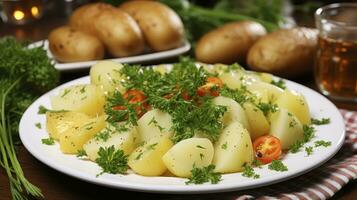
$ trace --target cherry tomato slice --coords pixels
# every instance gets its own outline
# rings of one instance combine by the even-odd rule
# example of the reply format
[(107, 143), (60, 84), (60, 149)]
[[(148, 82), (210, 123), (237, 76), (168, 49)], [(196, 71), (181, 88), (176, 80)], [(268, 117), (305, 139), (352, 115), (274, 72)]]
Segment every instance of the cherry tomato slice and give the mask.
[(265, 136), (261, 136), (255, 139), (253, 143), (253, 147), (255, 152), (255, 158), (264, 164), (270, 163), (271, 161), (279, 159), (280, 155), (281, 155), (282, 151), (281, 143), (279, 139), (273, 136), (269, 135)]
[(223, 88), (223, 83), (220, 78), (214, 77), (208, 77), (205, 85), (201, 86), (197, 89), (197, 95), (202, 96), (208, 95), (208, 94), (214, 97), (219, 96), (219, 90), (222, 86)]
[[(141, 117), (149, 108), (150, 107), (147, 102), (143, 102), (146, 100), (146, 95), (145, 97), (144, 93), (139, 90), (128, 90), (128, 91), (124, 93), (123, 98), (124, 98), (129, 101), (127, 102), (130, 104), (142, 103), (140, 105), (135, 107), (135, 111), (138, 117)], [(122, 105), (118, 105), (113, 107), (113, 110), (126, 110), (127, 108), (127, 107)]]

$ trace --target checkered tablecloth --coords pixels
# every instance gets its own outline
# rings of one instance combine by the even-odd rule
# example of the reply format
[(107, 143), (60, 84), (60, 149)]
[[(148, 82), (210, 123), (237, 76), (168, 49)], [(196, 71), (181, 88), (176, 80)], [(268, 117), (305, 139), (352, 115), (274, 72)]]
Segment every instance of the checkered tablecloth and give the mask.
[(294, 179), (282, 183), (285, 184), (277, 184), (270, 187), (265, 187), (259, 190), (245, 192), (248, 194), (239, 195), (235, 200), (248, 199), (264, 199), (309, 200), (321, 200), (330, 198), (345, 185), (349, 182), (355, 180), (357, 176), (357, 112), (350, 111), (339, 109), (345, 121), (346, 127), (346, 136), (344, 144), (338, 153), (329, 161), (320, 167), (308, 173)]

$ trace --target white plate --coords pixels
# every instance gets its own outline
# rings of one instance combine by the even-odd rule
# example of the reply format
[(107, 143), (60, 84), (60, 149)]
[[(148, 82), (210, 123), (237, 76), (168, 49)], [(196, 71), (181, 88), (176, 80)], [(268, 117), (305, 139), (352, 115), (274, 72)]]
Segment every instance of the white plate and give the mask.
[[(287, 88), (296, 90), (304, 94), (310, 107), (312, 117), (319, 118), (327, 117), (331, 119), (331, 124), (316, 127), (316, 137), (307, 145), (313, 145), (313, 141), (320, 140), (332, 141), (332, 145), (326, 148), (323, 147), (315, 148), (313, 154), (308, 157), (304, 151), (294, 154), (289, 153), (282, 161), (287, 166), (289, 170), (285, 172), (277, 172), (269, 170), (266, 165), (261, 169), (256, 168), (255, 171), (260, 175), (260, 179), (254, 179), (243, 177), (240, 173), (226, 174), (222, 176), (222, 181), (217, 184), (189, 185), (184, 184), (187, 179), (172, 177), (146, 177), (130, 173), (127, 175), (120, 175), (104, 174), (98, 177), (95, 176), (100, 172), (100, 168), (94, 162), (77, 159), (75, 155), (68, 155), (62, 154), (57, 143), (51, 146), (45, 145), (41, 143), (41, 138), (48, 138), (48, 134), (45, 130), (45, 116), (36, 114), (40, 105), (50, 108), (50, 96), (58, 94), (60, 89), (72, 85), (84, 83), (89, 83), (89, 77), (84, 77), (64, 84), (47, 93), (34, 102), (26, 111), (21, 120), (19, 130), (21, 139), (24, 145), (33, 156), (47, 165), (61, 172), (80, 179), (97, 184), (116, 188), (157, 193), (206, 193), (239, 190), (259, 187), (283, 181), (305, 173), (319, 166), (328, 160), (339, 150), (343, 143), (345, 135), (344, 123), (341, 115), (336, 107), (328, 100), (318, 93), (306, 87), (293, 82), (286, 80)], [(34, 125), (40, 121), (43, 128), (40, 130)]]
[[(157, 52), (146, 53), (141, 55), (127, 57), (117, 58), (103, 59), (105, 60), (109, 60), (121, 63), (140, 63), (158, 60), (178, 56), (185, 53), (189, 51), (191, 47), (190, 43), (186, 40), (183, 45), (180, 47), (173, 49)], [(53, 59), (54, 63), (56, 69), (60, 71), (73, 71), (77, 70), (86, 69), (97, 62), (98, 60), (80, 62), (64, 63), (57, 62), (54, 58), (53, 55), (48, 47), (48, 40), (43, 40), (30, 44), (29, 47), (30, 48), (38, 47), (43, 45), (43, 47), (47, 52), (47, 54), (49, 58)]]

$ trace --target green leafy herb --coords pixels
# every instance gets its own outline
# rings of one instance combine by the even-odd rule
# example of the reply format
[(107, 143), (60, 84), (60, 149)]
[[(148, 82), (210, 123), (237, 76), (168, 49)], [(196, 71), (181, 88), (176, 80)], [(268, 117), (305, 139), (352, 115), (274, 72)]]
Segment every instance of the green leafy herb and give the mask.
[(166, 129), (164, 128), (158, 124), (158, 123), (154, 117), (153, 117), (148, 124), (148, 125), (152, 124), (160, 130), (160, 132), (162, 132)]
[(142, 157), (143, 153), (144, 152), (140, 152), (135, 158), (135, 160), (138, 160)]
[(78, 157), (78, 158), (87, 156), (87, 154), (85, 150), (83, 149), (79, 150), (78, 151), (76, 157)]
[(283, 172), (284, 171), (288, 171), (288, 170), (287, 166), (284, 165), (281, 160), (273, 160), (268, 166), (269, 169), (271, 170)]
[(94, 136), (95, 140), (100, 141), (106, 142), (111, 136), (112, 132), (111, 134), (112, 130), (110, 128), (106, 127)]
[(197, 148), (205, 149), (207, 148), (205, 148), (200, 145), (196, 145)]
[(262, 162), (256, 159), (254, 161), (253, 159), (252, 165), (256, 167), (261, 168), (261, 166), (264, 164)]
[(313, 126), (303, 125), (304, 136), (303, 140), (299, 140), (294, 143), (289, 147), (289, 151), (292, 153), (296, 153), (300, 151), (301, 147), (303, 147), (305, 143), (309, 142), (315, 135), (315, 130)]
[(104, 173), (108, 173), (115, 174), (119, 173), (122, 174), (126, 173), (126, 172), (128, 168), (127, 161), (128, 163), (127, 155), (124, 154), (123, 150), (119, 149), (115, 150), (115, 148), (113, 144), (112, 146), (103, 148), (101, 146), (98, 152), (98, 156), (99, 156), (95, 161), (102, 169), (101, 173), (96, 176), (98, 176)]
[(192, 175), (186, 183), (187, 184), (202, 184), (206, 182), (210, 182), (213, 184), (217, 184), (221, 179), (221, 174), (217, 172), (214, 172), (215, 166), (211, 164), (211, 165), (202, 168), (198, 168), (194, 166), (193, 165), (193, 169), (191, 171)]
[(42, 105), (40, 105), (38, 109), (38, 112), (37, 112), (39, 115), (46, 114), (46, 112), (51, 112), (55, 113), (62, 112), (69, 112), (66, 110), (54, 110), (48, 109)]
[(273, 113), (277, 111), (278, 110), (278, 106), (276, 104), (266, 103), (260, 102), (257, 106), (264, 114), (266, 117), (269, 113)]
[(272, 84), (282, 89), (286, 89), (285, 81), (281, 79), (277, 80), (279, 81), (272, 80), (271, 83)]
[(331, 123), (330, 122), (330, 118), (322, 118), (321, 120), (313, 118), (312, 117), (311, 121), (312, 124), (319, 125), (323, 125)]
[(155, 148), (158, 144), (159, 143), (155, 143), (153, 144), (152, 144), (148, 146), (147, 145), (147, 150), (154, 150)]
[(250, 166), (246, 164), (244, 166), (244, 170), (242, 174), (242, 176), (250, 178), (256, 179), (260, 178), (260, 175), (255, 173), (254, 169)]
[(35, 125), (38, 129), (42, 129), (41, 123), (36, 123)]
[(41, 140), (42, 142), (42, 144), (51, 145), (53, 145), (55, 142), (53, 138), (49, 137), (50, 138), (45, 138)]
[(305, 150), (308, 156), (310, 156), (313, 152), (313, 147), (311, 146), (307, 147), (305, 147)]
[(331, 141), (317, 140), (319, 141), (315, 141), (315, 147), (317, 147), (321, 146), (326, 147), (331, 146)]
[(71, 92), (71, 90), (69, 89), (65, 89), (62, 95), (61, 96), (62, 99), (64, 97)]
[(225, 142), (225, 143), (221, 145), (221, 148), (225, 150), (227, 149), (227, 142)]

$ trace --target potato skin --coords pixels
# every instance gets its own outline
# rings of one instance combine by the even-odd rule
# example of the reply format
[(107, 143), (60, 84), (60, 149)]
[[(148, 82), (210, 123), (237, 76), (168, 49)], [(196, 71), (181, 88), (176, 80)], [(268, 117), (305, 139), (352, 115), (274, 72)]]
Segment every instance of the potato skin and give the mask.
[(100, 13), (94, 23), (96, 34), (100, 40), (104, 43), (107, 49), (111, 55), (118, 57), (135, 55), (143, 52), (145, 46), (143, 37), (141, 31), (139, 27), (133, 18), (128, 14), (121, 10), (117, 9), (110, 9)]
[(115, 9), (116, 8), (108, 4), (102, 3), (90, 3), (92, 4), (87, 4), (80, 7), (76, 9), (70, 17), (69, 22), (70, 26), (77, 29), (93, 35), (96, 35), (96, 29), (95, 31), (94, 21), (96, 21), (98, 17), (103, 11), (111, 9)]
[(286, 77), (293, 77), (306, 72), (312, 69), (314, 53), (316, 49), (317, 41), (317, 30), (308, 28), (299, 27), (285, 30), (279, 30), (259, 39), (252, 47), (249, 51), (247, 59), (248, 65), (254, 70), (267, 72)]
[(92, 60), (98, 60), (104, 58), (104, 47), (102, 43), (95, 37), (91, 35), (81, 31), (71, 28), (67, 26), (63, 26), (53, 30), (49, 35), (49, 48), (56, 60), (63, 62), (74, 62)]
[(175, 48), (182, 45), (184, 32), (183, 25), (181, 20), (177, 14), (170, 8), (162, 3), (151, 1), (129, 1), (120, 5), (120, 8), (131, 15), (136, 21), (139, 25), (144, 35), (146, 41), (151, 48), (156, 51), (160, 51)]
[(206, 63), (219, 63), (230, 64), (234, 62), (245, 62), (246, 56), (248, 52), (250, 47), (262, 36), (266, 35), (266, 31), (264, 27), (260, 24), (256, 22), (250, 21), (244, 21), (240, 22), (232, 22), (211, 31), (202, 36), (198, 42), (195, 50), (196, 60)]

